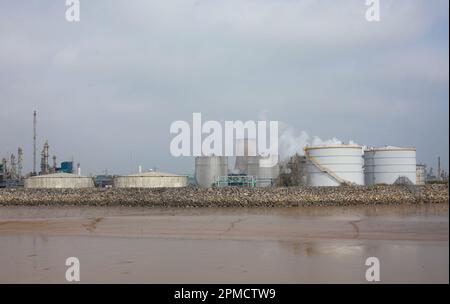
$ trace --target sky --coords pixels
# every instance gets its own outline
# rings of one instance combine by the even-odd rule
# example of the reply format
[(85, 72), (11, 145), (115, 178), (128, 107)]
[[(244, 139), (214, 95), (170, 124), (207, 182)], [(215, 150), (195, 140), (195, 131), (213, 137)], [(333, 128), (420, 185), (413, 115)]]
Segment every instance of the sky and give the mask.
[(191, 157), (172, 157), (169, 148), (174, 135), (169, 133), (172, 122), (179, 120), (192, 122), (192, 112), (201, 112), (203, 120), (271, 120), (281, 122), (281, 137), (295, 145), (296, 140), (333, 139), (370, 146), (412, 146), (417, 148), (417, 161), (436, 168), (437, 157), (441, 155), (443, 168), (449, 169), (449, 2), (445, 0), (381, 0), (380, 22), (368, 22), (365, 18), (367, 7), (364, 0), (132, 0), (80, 0), (80, 22), (69, 23), (65, 18), (65, 0), (0, 0), (0, 157), (6, 157), (24, 147), (24, 172), (32, 169), (32, 121), (34, 109), (38, 112), (38, 153), (47, 139), (51, 155), (56, 155), (58, 161), (73, 159), (81, 164), (83, 174), (115, 173), (123, 174), (137, 171), (138, 166), (176, 173), (193, 173), (195, 160)]

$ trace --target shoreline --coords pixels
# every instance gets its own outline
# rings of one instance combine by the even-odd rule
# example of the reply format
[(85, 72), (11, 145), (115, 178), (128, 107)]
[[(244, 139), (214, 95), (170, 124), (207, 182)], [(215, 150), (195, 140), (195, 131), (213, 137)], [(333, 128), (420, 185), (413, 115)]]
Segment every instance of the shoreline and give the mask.
[(376, 205), (425, 204), (448, 204), (449, 200), (448, 191), (448, 185), (429, 185), (413, 187), (394, 185), (360, 186), (354, 187), (347, 186), (335, 187), (244, 188), (231, 187), (223, 188), (199, 188), (195, 187), (175, 188), (102, 188), (80, 189), (28, 189), (20, 188), (0, 189), (0, 206), (98, 206), (157, 207), (162, 208), (169, 207), (186, 208), (209, 207), (242, 207), (246, 208), (259, 207), (286, 207), (309, 206), (343, 206)]

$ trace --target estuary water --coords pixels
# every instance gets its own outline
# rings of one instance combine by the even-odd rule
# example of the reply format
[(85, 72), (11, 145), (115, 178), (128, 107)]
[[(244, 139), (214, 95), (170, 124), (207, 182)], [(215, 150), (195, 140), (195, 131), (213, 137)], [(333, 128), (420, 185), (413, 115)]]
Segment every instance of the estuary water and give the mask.
[(67, 257), (76, 257), (80, 262), (80, 283), (369, 283), (366, 279), (366, 258), (375, 257), (380, 261), (380, 283), (449, 283), (449, 204), (433, 205), (372, 206), (356, 207), (309, 207), (236, 209), (232, 208), (168, 209), (112, 207), (0, 207), (0, 283), (66, 283)]

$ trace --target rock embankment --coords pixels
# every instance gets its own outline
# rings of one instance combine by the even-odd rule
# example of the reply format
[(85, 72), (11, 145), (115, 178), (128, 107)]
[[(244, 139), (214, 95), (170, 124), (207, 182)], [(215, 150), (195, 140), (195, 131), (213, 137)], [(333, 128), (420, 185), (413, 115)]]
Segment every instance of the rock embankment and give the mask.
[(403, 186), (380, 186), (365, 187), (302, 187), (278, 188), (197, 188), (193, 187), (181, 188), (139, 189), (120, 189), (116, 188), (86, 189), (0, 189), (0, 206), (20, 205), (25, 206), (50, 205), (97, 206), (138, 206), (161, 207), (277, 207), (333, 205), (337, 206), (360, 205), (393, 204), (448, 203), (448, 185), (429, 185), (411, 188)]

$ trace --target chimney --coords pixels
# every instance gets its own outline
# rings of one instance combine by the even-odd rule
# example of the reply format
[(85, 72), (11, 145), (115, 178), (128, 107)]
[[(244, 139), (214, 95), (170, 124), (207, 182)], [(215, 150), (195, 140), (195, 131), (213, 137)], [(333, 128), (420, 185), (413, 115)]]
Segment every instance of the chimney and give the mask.
[(437, 180), (441, 180), (441, 161), (439, 156), (438, 159), (438, 167), (437, 176)]

